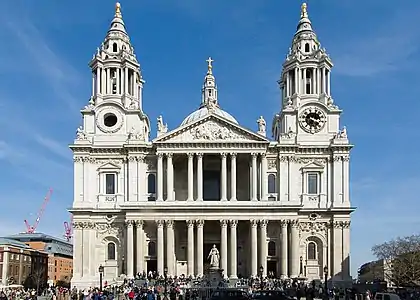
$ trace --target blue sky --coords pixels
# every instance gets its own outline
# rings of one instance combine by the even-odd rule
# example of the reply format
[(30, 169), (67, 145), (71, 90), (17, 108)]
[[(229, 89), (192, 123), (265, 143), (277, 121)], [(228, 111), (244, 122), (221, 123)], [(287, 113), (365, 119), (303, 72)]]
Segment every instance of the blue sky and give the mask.
[[(342, 124), (347, 126), (349, 136), (355, 147), (352, 152), (351, 169), (352, 204), (358, 207), (352, 218), (352, 274), (365, 261), (371, 259), (371, 246), (397, 236), (417, 233), (420, 223), (418, 212), (420, 208), (416, 188), (420, 183), (418, 151), (420, 131), (416, 128), (420, 107), (418, 95), (420, 58), (420, 33), (417, 29), (420, 15), (420, 2), (415, 0), (392, 1), (330, 0), (308, 0), (310, 18), (321, 42), (336, 64), (332, 74), (332, 91), (335, 102), (343, 109)], [(0, 71), (0, 167), (3, 171), (0, 176), (1, 200), (3, 208), (0, 212), (0, 235), (24, 230), (23, 219), (33, 220), (49, 187), (54, 187), (54, 192), (38, 230), (56, 235), (63, 235), (63, 222), (70, 218), (66, 210), (72, 204), (72, 155), (67, 146), (73, 139), (81, 120), (79, 109), (87, 104), (90, 95), (91, 79), (87, 64), (102, 41), (113, 15), (115, 2), (111, 0), (38, 1), (12, 0), (2, 3), (0, 56), (2, 60)], [(152, 121), (161, 113), (171, 129), (200, 104), (200, 90), (206, 67), (205, 59), (210, 55), (214, 58), (214, 71), (219, 89), (219, 101), (222, 107), (236, 117), (244, 127), (256, 129), (256, 119), (262, 114), (268, 122), (280, 108), (279, 92), (276, 82), (281, 72), (281, 65), (289, 48), (299, 17), (300, 1), (249, 0), (235, 1), (158, 0), (128, 1), (122, 0), (123, 15), (146, 81), (144, 92), (144, 109)]]

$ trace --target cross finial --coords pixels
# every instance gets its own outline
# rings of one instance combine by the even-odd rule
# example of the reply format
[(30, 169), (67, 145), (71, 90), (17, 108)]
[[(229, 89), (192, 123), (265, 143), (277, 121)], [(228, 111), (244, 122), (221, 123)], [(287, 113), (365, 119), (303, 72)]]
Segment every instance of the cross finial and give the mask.
[(121, 17), (121, 4), (118, 2), (116, 2), (115, 9), (115, 16), (117, 17)]
[(307, 18), (308, 16), (307, 9), (307, 5), (308, 4), (304, 3), (301, 6), (301, 18)]
[(206, 61), (208, 64), (208, 72), (211, 72), (212, 70), (212, 62), (214, 62), (214, 61), (210, 56)]

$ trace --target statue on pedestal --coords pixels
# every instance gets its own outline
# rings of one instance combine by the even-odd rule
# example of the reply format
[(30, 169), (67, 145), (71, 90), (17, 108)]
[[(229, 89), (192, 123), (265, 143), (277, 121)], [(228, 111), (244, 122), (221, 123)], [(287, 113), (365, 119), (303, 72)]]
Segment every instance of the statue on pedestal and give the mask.
[(219, 267), (220, 255), (218, 250), (216, 247), (216, 245), (213, 245), (212, 249), (210, 251), (207, 259), (211, 260), (210, 261), (210, 268), (213, 269), (218, 269)]

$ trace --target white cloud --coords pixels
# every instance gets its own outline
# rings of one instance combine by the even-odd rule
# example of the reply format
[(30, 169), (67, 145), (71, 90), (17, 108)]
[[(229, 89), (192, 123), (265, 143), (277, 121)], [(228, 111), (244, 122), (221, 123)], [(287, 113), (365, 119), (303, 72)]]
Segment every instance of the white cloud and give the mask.
[[(420, 16), (420, 10), (417, 9), (405, 10), (397, 10), (389, 20), (385, 20), (386, 14), (380, 25), (374, 24), (365, 30), (368, 34), (357, 32), (358, 37), (353, 37), (349, 34), (342, 35), (343, 41), (338, 43), (338, 46), (332, 46), (334, 53), (334, 60), (336, 64), (334, 71), (341, 75), (367, 77), (378, 75), (384, 72), (388, 72), (410, 67), (412, 57), (416, 52), (420, 50), (420, 32), (417, 30), (410, 30), (417, 27), (417, 21)], [(369, 28), (377, 28), (377, 29), (369, 33)]]
[(34, 137), (37, 143), (38, 143), (49, 150), (50, 152), (54, 153), (62, 158), (66, 159), (67, 160), (71, 159), (71, 153), (69, 148), (58, 142), (50, 138), (43, 136), (39, 135), (35, 135)]

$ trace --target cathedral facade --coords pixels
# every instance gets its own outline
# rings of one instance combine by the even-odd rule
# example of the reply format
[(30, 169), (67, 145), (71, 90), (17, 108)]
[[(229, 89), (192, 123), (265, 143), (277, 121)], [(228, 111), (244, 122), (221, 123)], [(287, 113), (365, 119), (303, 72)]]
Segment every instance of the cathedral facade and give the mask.
[[(111, 283), (138, 273), (153, 271), (170, 276), (182, 275), (200, 277), (209, 269), (209, 254), (214, 245), (221, 255), (219, 264), (224, 276), (231, 278), (274, 275), (280, 278), (295, 278), (322, 279), (326, 269), (328, 278), (336, 283), (350, 280), (350, 215), (354, 210), (349, 199), (349, 153), (351, 149), (346, 130), (339, 125), (341, 110), (333, 101), (330, 91), (330, 74), (333, 64), (325, 49), (321, 47), (308, 16), (306, 5), (302, 5), (301, 16), (278, 83), (281, 95), (279, 112), (274, 115), (269, 136), (265, 119), (258, 118), (255, 131), (242, 127), (232, 115), (222, 109), (218, 101), (218, 93), (211, 57), (207, 61), (200, 106), (173, 129), (169, 129), (161, 116), (152, 124), (143, 109), (143, 76), (123, 20), (120, 5), (117, 4), (114, 18), (103, 42), (90, 62), (92, 73), (92, 94), (89, 102), (81, 111), (83, 119), (71, 148), (74, 155), (74, 200), (72, 209), (73, 219), (74, 267), (72, 285), (79, 288), (99, 285), (99, 267), (103, 266), (103, 280)], [(157, 126), (157, 136), (151, 136), (151, 126)]]

